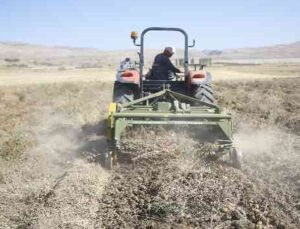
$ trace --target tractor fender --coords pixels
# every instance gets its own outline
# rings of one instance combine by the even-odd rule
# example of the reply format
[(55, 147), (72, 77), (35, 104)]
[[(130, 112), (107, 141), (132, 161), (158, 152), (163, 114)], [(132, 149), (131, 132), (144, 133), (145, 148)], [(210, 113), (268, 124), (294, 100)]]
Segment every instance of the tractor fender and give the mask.
[(140, 75), (138, 71), (136, 70), (118, 70), (117, 73), (116, 77), (118, 82), (123, 83), (127, 83), (139, 85), (140, 81)]
[(189, 72), (188, 79), (188, 84), (189, 86), (196, 85), (207, 84), (211, 84), (212, 82), (212, 77), (210, 73), (203, 70), (198, 71), (194, 71), (190, 70)]

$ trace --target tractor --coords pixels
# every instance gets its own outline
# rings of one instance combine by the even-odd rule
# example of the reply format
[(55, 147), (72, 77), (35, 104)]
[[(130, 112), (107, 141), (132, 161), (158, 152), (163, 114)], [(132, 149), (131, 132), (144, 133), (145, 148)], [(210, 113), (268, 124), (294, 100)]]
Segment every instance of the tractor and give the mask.
[[(205, 142), (211, 142), (219, 145), (217, 155), (222, 156), (228, 153), (231, 165), (237, 168), (241, 168), (241, 154), (233, 145), (233, 137), (232, 114), (223, 112), (221, 107), (215, 104), (212, 87), (212, 77), (210, 73), (205, 71), (202, 66), (199, 70), (189, 70), (189, 48), (195, 47), (195, 39), (190, 46), (189, 43), (188, 35), (182, 28), (173, 28), (151, 27), (142, 31), (139, 44), (138, 41), (138, 32), (132, 32), (131, 37), (135, 46), (139, 47), (139, 59), (138, 64), (130, 58), (127, 58), (121, 62), (117, 72), (113, 90), (113, 101), (109, 107), (109, 113), (107, 121), (107, 138), (109, 149), (105, 155), (105, 164), (108, 169), (117, 163), (121, 153), (120, 146), (122, 133), (131, 127), (142, 125), (145, 126), (155, 125), (164, 126), (181, 125), (189, 128), (193, 126), (201, 128), (202, 133), (199, 140)], [(182, 76), (175, 75), (167, 80), (155, 80), (151, 79), (151, 68), (148, 73), (144, 74), (144, 41), (146, 34), (153, 31), (163, 31), (178, 32), (182, 34), (184, 38), (184, 59), (183, 63), (184, 71)]]

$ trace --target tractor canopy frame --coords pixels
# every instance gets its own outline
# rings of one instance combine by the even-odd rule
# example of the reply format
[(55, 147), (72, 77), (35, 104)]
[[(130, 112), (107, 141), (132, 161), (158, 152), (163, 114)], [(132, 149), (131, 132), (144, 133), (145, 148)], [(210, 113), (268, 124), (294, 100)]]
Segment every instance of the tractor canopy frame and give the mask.
[(133, 40), (135, 46), (139, 46), (140, 47), (139, 58), (139, 63), (140, 83), (140, 94), (142, 98), (143, 96), (143, 78), (144, 58), (144, 38), (147, 33), (151, 31), (171, 31), (180, 32), (184, 37), (184, 72), (185, 78), (188, 77), (189, 72), (188, 68), (189, 64), (188, 49), (190, 47), (194, 47), (195, 45), (195, 40), (193, 40), (193, 44), (189, 45), (188, 35), (184, 30), (180, 28), (164, 27), (150, 27), (145, 29), (144, 29), (141, 35), (140, 41), (140, 45), (136, 43), (136, 39)]

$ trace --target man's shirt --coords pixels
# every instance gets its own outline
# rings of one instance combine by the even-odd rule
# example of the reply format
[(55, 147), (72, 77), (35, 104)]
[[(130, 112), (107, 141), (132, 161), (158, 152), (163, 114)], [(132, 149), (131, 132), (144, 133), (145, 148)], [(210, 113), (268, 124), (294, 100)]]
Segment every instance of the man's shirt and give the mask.
[(169, 57), (162, 53), (160, 54), (159, 54), (155, 57), (153, 66), (152, 68), (153, 74), (151, 78), (155, 80), (168, 80), (170, 75), (170, 73), (178, 73), (181, 71), (175, 67), (170, 60)]

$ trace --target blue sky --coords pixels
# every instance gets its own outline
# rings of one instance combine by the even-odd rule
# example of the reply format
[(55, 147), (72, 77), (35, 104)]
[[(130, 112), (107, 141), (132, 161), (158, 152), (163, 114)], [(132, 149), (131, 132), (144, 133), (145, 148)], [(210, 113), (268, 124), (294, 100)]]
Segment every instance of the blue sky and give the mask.
[[(57, 46), (92, 47), (103, 49), (124, 49), (133, 48), (129, 35), (131, 30), (142, 31), (145, 27), (155, 26), (183, 27), (189, 34), (191, 39), (196, 39), (198, 49), (216, 49), (261, 46), (292, 42), (300, 40), (300, 0), (251, 0), (247, 1), (235, 0), (204, 0), (153, 0), (149, 1), (127, 0), (44, 0), (0, 0), (0, 41), (10, 41)], [(181, 35), (173, 33), (165, 34), (153, 33), (146, 37), (147, 47), (152, 48), (160, 48), (166, 45), (173, 45), (179, 48), (183, 44)]]

